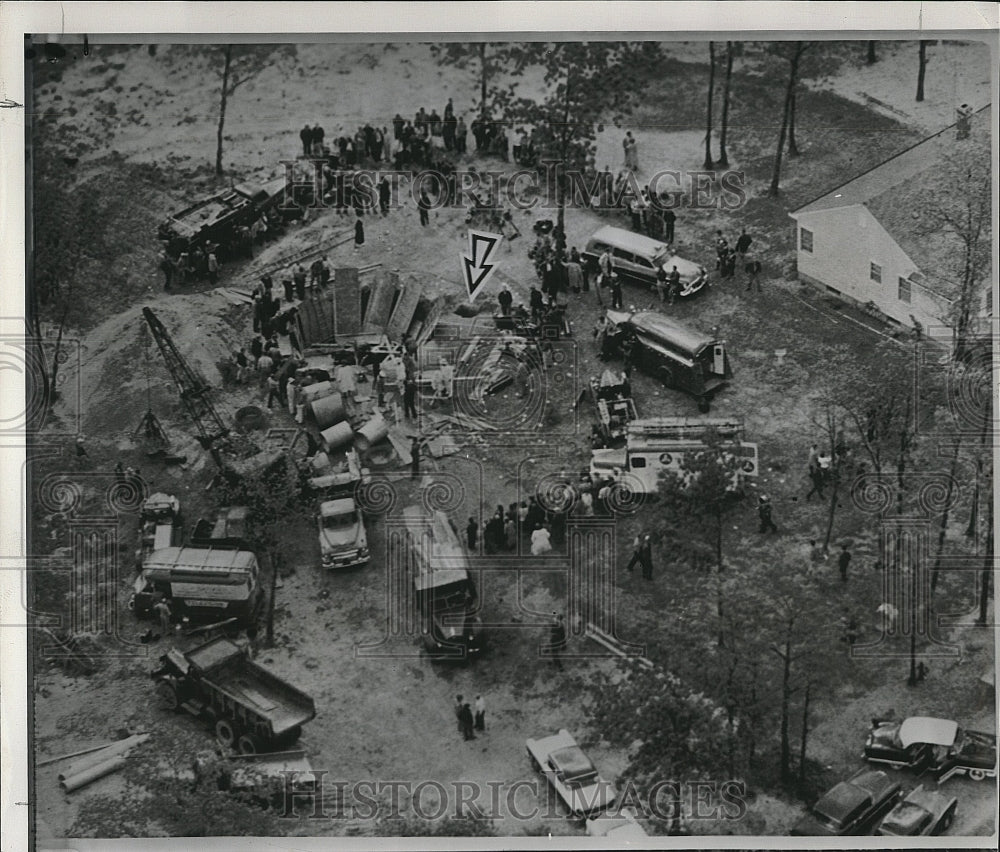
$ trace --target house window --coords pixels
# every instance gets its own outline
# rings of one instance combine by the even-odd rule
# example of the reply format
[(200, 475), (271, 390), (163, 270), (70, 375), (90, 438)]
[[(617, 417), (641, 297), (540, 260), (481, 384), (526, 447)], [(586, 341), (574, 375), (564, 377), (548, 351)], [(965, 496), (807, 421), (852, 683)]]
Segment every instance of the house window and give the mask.
[(882, 267), (874, 262), (870, 262), (870, 278), (874, 283), (882, 283)]
[(813, 251), (813, 233), (802, 226), (800, 229), (800, 250), (812, 253)]
[(909, 304), (911, 301), (911, 283), (908, 279), (900, 277), (898, 280), (898, 297), (899, 301)]

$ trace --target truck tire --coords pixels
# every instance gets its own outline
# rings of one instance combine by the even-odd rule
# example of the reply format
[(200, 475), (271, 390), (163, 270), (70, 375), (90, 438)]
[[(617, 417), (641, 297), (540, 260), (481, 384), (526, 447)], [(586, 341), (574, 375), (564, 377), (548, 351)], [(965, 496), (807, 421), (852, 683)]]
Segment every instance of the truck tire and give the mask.
[(221, 718), (216, 721), (215, 726), (215, 735), (220, 744), (226, 747), (231, 747), (235, 745), (238, 739), (238, 732), (235, 724), (231, 719)]
[(163, 707), (170, 712), (177, 712), (180, 707), (180, 700), (177, 687), (174, 682), (167, 680), (160, 680), (156, 686), (156, 693)]
[(971, 780), (977, 781), (981, 781), (985, 779), (986, 775), (985, 771), (980, 768), (973, 768), (968, 770), (968, 775)]
[(250, 733), (246, 733), (239, 736), (237, 743), (237, 749), (240, 754), (249, 755), (256, 755), (261, 749), (261, 743), (259, 739), (256, 735)]

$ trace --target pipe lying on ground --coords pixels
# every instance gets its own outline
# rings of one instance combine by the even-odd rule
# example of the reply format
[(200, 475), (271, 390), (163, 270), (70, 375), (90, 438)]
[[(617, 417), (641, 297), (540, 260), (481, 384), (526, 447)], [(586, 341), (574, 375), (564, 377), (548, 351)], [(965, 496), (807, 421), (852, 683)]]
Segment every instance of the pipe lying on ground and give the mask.
[(124, 755), (116, 755), (99, 764), (90, 767), (81, 772), (66, 779), (60, 780), (60, 785), (66, 793), (72, 792), (121, 768), (125, 765), (126, 759)]

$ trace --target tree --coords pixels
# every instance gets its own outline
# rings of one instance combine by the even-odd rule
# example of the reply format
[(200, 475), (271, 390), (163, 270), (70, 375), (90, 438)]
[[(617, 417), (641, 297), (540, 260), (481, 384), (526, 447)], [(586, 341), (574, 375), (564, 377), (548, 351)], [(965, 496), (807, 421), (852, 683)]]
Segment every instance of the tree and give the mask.
[(528, 55), (520, 44), (488, 42), (468, 43), (452, 42), (431, 45), (430, 49), (434, 58), (443, 63), (464, 70), (472, 61), (478, 65), (479, 75), (478, 85), (480, 96), (475, 108), (482, 115), (492, 114), (493, 110), (503, 110), (510, 102), (515, 91), (515, 84), (511, 83), (504, 87), (500, 86), (497, 81), (501, 72), (509, 76), (521, 76)]
[(928, 44), (928, 40), (919, 40), (919, 60), (916, 99), (917, 102), (922, 102), (924, 99), (924, 92), (925, 72), (927, 61), (926, 52), (926, 48)]
[(705, 143), (705, 153), (704, 168), (707, 170), (713, 168), (713, 161), (711, 153), (711, 138), (713, 118), (713, 100), (714, 90), (715, 60), (714, 41), (708, 41), (709, 55), (709, 79), (707, 97), (707, 121)]
[(230, 470), (223, 475), (219, 490), (219, 498), (223, 506), (246, 506), (251, 510), (247, 525), (251, 542), (256, 552), (267, 555), (271, 570), (266, 616), (266, 643), (271, 646), (274, 641), (274, 618), (276, 583), (282, 564), (280, 543), (282, 534), (290, 519), (302, 510), (301, 475), (286, 453), (280, 452), (263, 459), (258, 456), (252, 457), (256, 466), (251, 472), (237, 473)]
[(790, 120), (793, 116), (794, 93), (798, 77), (799, 66), (803, 55), (812, 46), (811, 42), (797, 41), (792, 44), (791, 48), (784, 48), (784, 57), (789, 63), (789, 74), (784, 101), (783, 113), (777, 148), (774, 160), (772, 178), (769, 190), (769, 196), (776, 197), (779, 193), (782, 156)]
[[(659, 516), (660, 524), (656, 531), (658, 540), (668, 542), (678, 561), (700, 566), (708, 557), (713, 562), (717, 579), (717, 613), (723, 616), (722, 577), (725, 567), (725, 543), (726, 517), (740, 505), (741, 495), (736, 489), (741, 469), (738, 448), (727, 444), (714, 429), (709, 428), (704, 438), (703, 446), (686, 452), (681, 460), (678, 473), (668, 469), (661, 477), (658, 493), (661, 499)], [(720, 629), (720, 642), (725, 640)]]
[(597, 129), (610, 111), (625, 113), (636, 95), (640, 72), (658, 57), (656, 44), (647, 42), (632, 44), (605, 42), (559, 42), (555, 43), (532, 43), (524, 46), (524, 61), (541, 65), (547, 92), (542, 102), (520, 97), (511, 103), (509, 113), (515, 121), (533, 126), (541, 163), (552, 170), (556, 195), (558, 226), (565, 232), (565, 209), (570, 190), (571, 174), (580, 174), (592, 165)]
[(728, 166), (728, 159), (726, 146), (728, 130), (728, 116), (729, 110), (731, 81), (734, 53), (738, 46), (731, 41), (727, 41), (726, 64), (723, 92), (723, 99), (719, 145), (719, 156), (716, 163), (721, 166)]
[(219, 114), (217, 129), (217, 145), (215, 163), (215, 174), (220, 177), (224, 174), (222, 161), (223, 151), (224, 127), (228, 100), (240, 86), (256, 77), (264, 70), (276, 64), (279, 58), (286, 55), (287, 47), (278, 48), (268, 45), (236, 45), (228, 44), (220, 49), (222, 66), (219, 72), (221, 79)]

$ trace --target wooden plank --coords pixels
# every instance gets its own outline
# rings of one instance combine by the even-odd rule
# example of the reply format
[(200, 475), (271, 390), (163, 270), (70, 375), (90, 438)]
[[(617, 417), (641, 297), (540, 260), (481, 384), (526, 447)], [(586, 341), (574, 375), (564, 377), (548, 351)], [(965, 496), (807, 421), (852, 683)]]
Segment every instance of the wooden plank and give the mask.
[(300, 346), (305, 347), (331, 343), (334, 339), (334, 306), (331, 293), (315, 299), (309, 299), (299, 304), (296, 319), (299, 330)]
[(391, 273), (375, 283), (365, 314), (362, 332), (369, 333), (383, 331), (388, 322), (397, 288), (399, 274)]
[(395, 308), (386, 327), (386, 334), (394, 341), (399, 341), (410, 326), (420, 298), (422, 288), (420, 282), (411, 279), (404, 284)]
[(434, 302), (424, 321), (423, 326), (416, 339), (417, 345), (423, 345), (432, 336), (437, 325), (447, 308), (447, 300), (442, 297), (437, 297)]
[(349, 336), (359, 333), (361, 324), (361, 303), (359, 277), (358, 270), (354, 268), (337, 268), (332, 289), (334, 293), (335, 304), (334, 321), (334, 337), (338, 339), (344, 336)]

